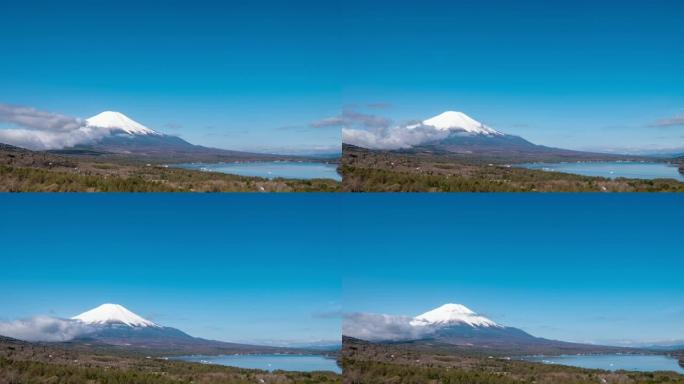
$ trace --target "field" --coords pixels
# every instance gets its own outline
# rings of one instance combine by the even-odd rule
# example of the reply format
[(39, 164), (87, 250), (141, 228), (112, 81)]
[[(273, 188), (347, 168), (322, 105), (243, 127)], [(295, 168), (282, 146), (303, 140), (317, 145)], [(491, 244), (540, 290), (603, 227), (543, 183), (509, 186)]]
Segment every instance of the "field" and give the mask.
[(369, 150), (352, 146), (344, 145), (341, 169), (343, 177), (342, 190), (352, 192), (684, 192), (684, 183), (671, 179), (644, 180), (619, 178), (614, 180), (598, 177), (591, 177), (555, 172), (517, 168), (503, 162), (490, 163), (481, 159), (466, 159), (461, 156), (453, 157), (428, 153), (406, 153)]
[(146, 163), (138, 159), (127, 159), (88, 155), (62, 155), (24, 150), (15, 147), (0, 145), (0, 191), (5, 192), (332, 192), (340, 190), (340, 183), (333, 180), (321, 179), (308, 180), (278, 179), (271, 180), (257, 177), (247, 177), (210, 172), (205, 172), (172, 168), (160, 163)]
[(465, 352), (460, 350), (417, 348), (387, 344), (373, 344), (353, 339), (344, 338), (342, 357), (344, 373), (344, 384), (424, 383), (513, 384), (517, 383), (562, 384), (598, 383), (619, 384), (684, 383), (684, 376), (671, 372), (612, 372), (521, 361), (508, 356), (498, 355), (490, 355), (484, 351)]
[(301, 383), (309, 384), (322, 383), (341, 383), (341, 376), (330, 372), (292, 372), (278, 371), (272, 372), (165, 360), (164, 358), (120, 353), (91, 352), (83, 348), (73, 348), (48, 345), (37, 345), (0, 337), (0, 384), (85, 383), (99, 384), (138, 383), (152, 384), (191, 383), (203, 384), (216, 383), (276, 383), (280, 384)]

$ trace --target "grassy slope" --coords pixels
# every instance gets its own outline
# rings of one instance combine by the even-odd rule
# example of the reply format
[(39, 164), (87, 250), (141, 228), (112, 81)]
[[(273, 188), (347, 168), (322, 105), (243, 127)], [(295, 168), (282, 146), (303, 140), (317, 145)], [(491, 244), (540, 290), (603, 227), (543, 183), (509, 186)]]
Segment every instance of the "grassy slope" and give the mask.
[(684, 183), (669, 179), (646, 180), (630, 179), (619, 179), (613, 180), (597, 177), (591, 177), (554, 172), (516, 168), (505, 165), (445, 157), (437, 157), (426, 154), (404, 154), (382, 151), (372, 151), (350, 146), (344, 146), (341, 169), (343, 177), (342, 189), (346, 191), (359, 192), (493, 192), (677, 192), (684, 192)]
[(36, 345), (3, 338), (0, 342), (0, 384), (13, 383), (145, 383), (153, 384), (176, 383), (340, 383), (340, 375), (329, 372), (290, 372), (278, 371), (270, 373), (265, 371), (172, 361), (161, 359), (113, 353), (98, 353), (46, 345)]
[(0, 148), (0, 191), (13, 192), (166, 192), (174, 191), (185, 192), (330, 192), (340, 190), (340, 183), (325, 179), (303, 180), (279, 179), (271, 180), (260, 178), (169, 168), (163, 166), (85, 156), (64, 156), (24, 150), (6, 146)]
[(345, 340), (343, 352), (344, 383), (382, 384), (387, 383), (462, 383), (477, 384), (481, 383), (494, 384), (530, 383), (545, 384), (608, 383), (632, 384), (661, 383), (684, 383), (684, 375), (668, 372), (612, 372), (513, 360), (508, 358), (491, 356), (485, 354), (442, 350), (434, 351), (413, 349), (405, 346), (381, 345)]

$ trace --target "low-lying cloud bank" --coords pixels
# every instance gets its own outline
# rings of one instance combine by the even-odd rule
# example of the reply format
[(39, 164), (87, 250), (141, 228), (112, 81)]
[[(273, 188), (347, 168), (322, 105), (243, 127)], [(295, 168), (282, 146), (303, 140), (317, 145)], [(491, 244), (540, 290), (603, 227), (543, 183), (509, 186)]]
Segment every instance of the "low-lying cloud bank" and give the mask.
[(46, 316), (37, 316), (31, 318), (18, 320), (9, 322), (0, 323), (0, 335), (31, 342), (41, 341), (48, 342), (55, 342), (68, 341), (85, 334), (92, 332), (93, 328), (79, 321)]
[(652, 126), (659, 127), (667, 127), (680, 126), (684, 126), (684, 113), (683, 115), (679, 115), (672, 117), (662, 119), (653, 124), (652, 125)]
[(380, 116), (359, 112), (347, 107), (340, 115), (327, 118), (311, 123), (313, 127), (321, 128), (326, 127), (339, 127), (342, 131), (342, 143), (373, 149), (396, 149), (407, 148), (431, 141), (443, 139), (449, 135), (448, 131), (440, 130), (434, 127), (423, 125), (419, 122), (409, 122), (402, 124), (396, 124), (390, 119)]
[(444, 139), (450, 135), (450, 131), (440, 130), (434, 127), (423, 125), (413, 125), (409, 129), (406, 124), (401, 126), (389, 127), (371, 130), (348, 128), (342, 128), (342, 139), (343, 143), (354, 145), (361, 147), (373, 149), (385, 149), (390, 150), (408, 148), (432, 141)]
[(367, 128), (384, 128), (390, 126), (392, 122), (391, 120), (380, 116), (359, 112), (349, 108), (345, 108), (339, 115), (312, 122), (311, 125), (316, 128), (325, 128), (329, 127), (336, 128), (362, 127)]
[(110, 134), (109, 130), (103, 129), (95, 129), (88, 127), (85, 120), (55, 113), (43, 111), (30, 107), (18, 106), (0, 103), (0, 123), (10, 124), (10, 128), (0, 128), (0, 143), (8, 144), (25, 148), (37, 150), (59, 149), (80, 144), (92, 143)]
[(404, 316), (397, 316), (382, 314), (360, 313), (352, 313), (344, 315), (342, 330), (343, 335), (370, 341), (397, 341), (421, 339), (433, 332), (434, 328), (411, 325), (412, 317)]

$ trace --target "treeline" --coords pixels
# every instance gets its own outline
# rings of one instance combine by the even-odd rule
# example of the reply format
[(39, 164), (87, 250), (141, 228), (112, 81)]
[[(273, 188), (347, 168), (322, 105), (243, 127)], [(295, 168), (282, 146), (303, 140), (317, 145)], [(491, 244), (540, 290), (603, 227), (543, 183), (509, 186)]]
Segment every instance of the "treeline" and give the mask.
[(486, 166), (482, 166), (481, 172), (470, 175), (449, 174), (427, 171), (408, 171), (346, 165), (341, 168), (343, 176), (343, 190), (353, 192), (684, 192), (684, 183), (669, 179), (642, 180), (632, 179), (620, 179), (612, 180), (594, 177), (588, 177), (552, 172), (502, 168), (490, 169)]
[(39, 361), (17, 360), (0, 356), (0, 384), (80, 384), (84, 383), (99, 384), (205, 384), (214, 383), (221, 384), (225, 383), (236, 384), (258, 383), (271, 384), (318, 384), (322, 383), (333, 384), (341, 382), (340, 376), (332, 373), (320, 372), (272, 372), (188, 363), (176, 363), (170, 362), (156, 366), (141, 363), (139, 369), (133, 368), (125, 369), (112, 366), (88, 366), (48, 363)]
[(426, 368), (377, 362), (344, 360), (344, 375), (343, 384), (420, 384), (424, 383), (445, 384), (519, 384), (520, 382), (509, 378), (502, 374), (497, 374), (482, 372), (467, 371), (460, 369), (436, 368)]
[(111, 166), (113, 170), (97, 163), (93, 168), (106, 170), (110, 173), (81, 172), (58, 170), (53, 169), (0, 165), (0, 192), (7, 192), (334, 192), (340, 190), (340, 183), (325, 179), (302, 180), (280, 179), (271, 180), (265, 179), (196, 171), (141, 166), (125, 172), (119, 172), (116, 165)]
[(528, 364), (512, 362), (505, 367), (494, 365), (467, 369), (455, 367), (406, 365), (372, 361), (361, 361), (353, 359), (343, 359), (344, 373), (343, 384), (482, 384), (520, 384), (525, 383), (548, 384), (645, 384), (668, 383), (673, 384), (684, 383), (684, 376), (667, 372), (606, 372), (595, 370), (586, 370), (552, 365)]
[(342, 166), (343, 176), (343, 190), (351, 192), (515, 192), (524, 191), (519, 188), (515, 188), (502, 182), (459, 176), (428, 175), (406, 172), (400, 172), (381, 169), (365, 168)]
[(75, 384), (89, 383), (118, 384), (138, 383), (145, 384), (165, 384), (190, 383), (192, 380), (176, 380), (164, 377), (162, 373), (148, 373), (133, 371), (127, 371), (115, 369), (93, 368), (88, 368), (29, 361), (15, 361), (0, 356), (0, 384), (35, 384), (52, 383)]
[(128, 177), (89, 175), (82, 175), (73, 173), (32, 168), (15, 167), (0, 165), (0, 191), (7, 192), (168, 192), (178, 190), (158, 182), (148, 181), (138, 177)]

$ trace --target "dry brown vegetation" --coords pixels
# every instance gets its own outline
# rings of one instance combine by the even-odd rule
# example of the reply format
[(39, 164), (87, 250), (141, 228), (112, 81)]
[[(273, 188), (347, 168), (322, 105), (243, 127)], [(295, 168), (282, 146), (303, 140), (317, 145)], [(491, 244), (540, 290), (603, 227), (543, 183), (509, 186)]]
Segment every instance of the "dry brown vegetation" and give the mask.
[(369, 150), (357, 147), (344, 145), (341, 169), (343, 177), (342, 190), (353, 192), (684, 192), (684, 183), (671, 179), (642, 180), (638, 179), (610, 179), (518, 168), (502, 163), (490, 163), (474, 160), (465, 160), (461, 157), (438, 156), (428, 153), (405, 153)]
[(522, 361), (503, 356), (490, 356), (485, 352), (474, 351), (470, 353), (459, 350), (452, 351), (444, 350), (415, 349), (405, 345), (373, 344), (357, 340), (344, 338), (342, 358), (344, 371), (343, 384), (426, 383), (511, 384), (518, 383), (563, 384), (597, 383), (618, 384), (684, 383), (684, 376), (671, 372), (612, 372)]
[(98, 353), (90, 352), (86, 350), (46, 345), (36, 345), (0, 337), (0, 384), (63, 383), (121, 384), (136, 383), (156, 384), (187, 383), (207, 384), (212, 383), (245, 383), (284, 384), (305, 383), (309, 384), (322, 383), (341, 383), (341, 376), (331, 372), (292, 372), (278, 371), (272, 372), (167, 360), (150, 356)]
[(149, 164), (136, 161), (127, 161), (87, 156), (66, 156), (25, 150), (14, 147), (0, 146), (0, 191), (9, 192), (194, 192), (332, 192), (340, 190), (340, 183), (333, 180), (323, 179), (304, 180), (286, 179), (268, 179), (171, 168), (160, 164)]

